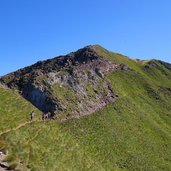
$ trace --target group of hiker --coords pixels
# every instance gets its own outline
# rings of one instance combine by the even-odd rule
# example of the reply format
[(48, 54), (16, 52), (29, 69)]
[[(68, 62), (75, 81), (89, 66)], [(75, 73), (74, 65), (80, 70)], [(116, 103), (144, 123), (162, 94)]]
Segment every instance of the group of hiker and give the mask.
[[(48, 112), (49, 113), (42, 112), (41, 119), (43, 121), (44, 121), (50, 118), (51, 116), (52, 115)], [(33, 120), (35, 116), (35, 112), (33, 110), (30, 114), (30, 116), (31, 122)]]
[(49, 119), (50, 117), (50, 113), (48, 112), (49, 113), (44, 113), (43, 111), (42, 115), (42, 119), (43, 121)]

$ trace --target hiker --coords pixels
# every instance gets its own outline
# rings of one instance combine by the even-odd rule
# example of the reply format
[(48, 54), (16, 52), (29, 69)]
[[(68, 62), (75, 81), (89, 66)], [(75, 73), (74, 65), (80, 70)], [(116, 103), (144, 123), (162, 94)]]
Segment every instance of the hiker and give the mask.
[(48, 113), (48, 119), (52, 118), (51, 117), (51, 113), (49, 111)]
[(35, 119), (34, 118), (34, 116), (35, 114), (33, 110), (30, 114), (31, 120)]
[(42, 119), (44, 122), (45, 118), (45, 114), (46, 113), (42, 112)]
[(45, 115), (45, 120), (48, 119), (48, 116), (46, 112)]
[(47, 113), (42, 112), (42, 121), (44, 121), (50, 118), (51, 114), (49, 112)]
[(49, 112), (45, 114), (45, 120), (49, 119), (50, 115)]

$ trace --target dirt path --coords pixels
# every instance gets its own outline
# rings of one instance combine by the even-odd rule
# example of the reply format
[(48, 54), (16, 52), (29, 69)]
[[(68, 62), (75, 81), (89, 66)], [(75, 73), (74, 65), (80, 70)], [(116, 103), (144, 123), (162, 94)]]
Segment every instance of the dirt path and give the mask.
[(23, 127), (28, 124), (32, 123), (34, 121), (30, 121), (23, 123), (18, 125), (18, 126), (14, 128), (8, 129), (6, 131), (0, 132), (0, 136), (9, 132), (14, 131), (21, 128), (22, 127)]
[[(9, 169), (8, 163), (4, 162), (3, 163), (4, 158), (8, 155), (4, 154), (1, 150), (0, 153), (0, 171), (5, 171)], [(32, 122), (33, 121), (30, 121), (20, 124), (16, 127), (11, 129), (7, 129), (6, 131), (0, 132), (0, 136), (2, 136), (2, 135), (12, 131), (14, 131), (21, 128), (22, 127), (23, 127), (28, 124)]]
[[(5, 171), (9, 169), (9, 167), (8, 163), (4, 162), (3, 163), (3, 159), (8, 155), (4, 154), (1, 150), (0, 152), (0, 171)], [(15, 131), (27, 125), (28, 124), (32, 123), (33, 122), (37, 122), (35, 121), (27, 121), (27, 122), (20, 124), (16, 127), (9, 129), (6, 130), (2, 132), (0, 132), (0, 136), (2, 136), (4, 134), (8, 133), (12, 131)], [(35, 136), (34, 138), (39, 135), (40, 129)]]

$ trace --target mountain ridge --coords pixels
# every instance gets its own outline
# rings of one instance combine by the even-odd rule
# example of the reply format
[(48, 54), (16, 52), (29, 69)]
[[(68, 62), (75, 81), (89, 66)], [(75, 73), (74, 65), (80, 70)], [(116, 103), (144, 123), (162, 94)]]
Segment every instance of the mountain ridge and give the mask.
[[(52, 62), (44, 68), (43, 65), (38, 66), (39, 70), (28, 70), (28, 72), (17, 72), (11, 76), (2, 78), (1, 82), (9, 88), (0, 88), (0, 100), (1, 132), (4, 133), (0, 137), (0, 151), (7, 155), (5, 160), (11, 168), (18, 170), (46, 171), (67, 170), (97, 170), (136, 171), (152, 171), (156, 170), (167, 171), (171, 170), (171, 105), (171, 72), (170, 65), (157, 60), (143, 61), (139, 61), (133, 60), (119, 54), (107, 51), (101, 47), (97, 47), (96, 49), (99, 59), (92, 52), (88, 53), (94, 59), (84, 63), (82, 62), (75, 66), (69, 64), (65, 67), (51, 68), (56, 64)], [(58, 110), (53, 116), (55, 120), (51, 120), (42, 121), (41, 116), (41, 112), (28, 102), (24, 96), (32, 94), (38, 91), (50, 100), (50, 110), (57, 104)], [(29, 114), (32, 110), (36, 111), (34, 121), (29, 124), (22, 125), (29, 122)], [(42, 98), (39, 94), (40, 99), (37, 99), (39, 103)], [(86, 55), (81, 55), (83, 60)], [(111, 69), (106, 72), (106, 67)], [(49, 66), (51, 71), (47, 71)]]
[[(61, 112), (65, 112), (67, 107), (61, 104), (73, 100), (71, 99), (67, 100), (60, 99), (56, 96), (54, 96), (55, 92), (53, 90), (52, 86), (57, 84), (56, 89), (60, 90), (64, 86), (68, 93), (75, 96), (75, 102), (78, 103), (76, 108), (79, 109), (78, 105), (81, 109), (73, 112), (78, 113), (76, 117), (81, 114), (87, 114), (92, 113), (98, 110), (114, 99), (115, 95), (112, 91), (108, 82), (106, 81), (102, 82), (105, 74), (109, 72), (114, 71), (118, 66), (111, 62), (107, 59), (101, 56), (94, 50), (94, 46), (87, 46), (79, 50), (71, 53), (65, 56), (60, 56), (55, 58), (40, 62), (4, 76), (0, 80), (4, 83), (9, 87), (20, 92), (20, 94), (32, 103), (37, 107), (44, 112), (51, 112), (53, 115)], [(102, 83), (100, 93), (95, 90)], [(92, 96), (93, 102), (89, 100), (89, 95)], [(97, 105), (91, 105), (91, 103), (95, 103), (95, 101), (98, 101)], [(66, 115), (70, 115), (69, 113), (73, 111), (68, 111)], [(90, 80), (92, 85), (88, 85)], [(90, 87), (91, 90), (88, 90), (88, 86)], [(81, 83), (86, 82), (83, 84)], [(121, 67), (124, 68), (124, 66)]]
[[(0, 78), (0, 82), (12, 89), (16, 91), (17, 90), (20, 94), (43, 112), (50, 112), (52, 117), (62, 114), (67, 118), (79, 117), (83, 115), (88, 115), (97, 111), (108, 104), (117, 99), (117, 93), (113, 92), (110, 86), (110, 81), (105, 78), (110, 72), (114, 72), (118, 70), (137, 72), (138, 71), (136, 68), (132, 68), (132, 64), (136, 61), (117, 53), (110, 52), (102, 47), (98, 45), (90, 45), (75, 51), (77, 52), (72, 52), (64, 56), (57, 57), (43, 61), (39, 61), (33, 65), (23, 68), (12, 73), (6, 75)], [(146, 61), (145, 63), (137, 60), (142, 65), (146, 65), (143, 67), (147, 70), (151, 67), (156, 67), (158, 62), (162, 65), (166, 66), (166, 68), (171, 69), (171, 65), (167, 63), (161, 61), (153, 60)], [(114, 54), (118, 55), (114, 59), (110, 56)], [(128, 60), (128, 64), (126, 63), (121, 63), (126, 60)], [(68, 95), (73, 97), (67, 97)]]

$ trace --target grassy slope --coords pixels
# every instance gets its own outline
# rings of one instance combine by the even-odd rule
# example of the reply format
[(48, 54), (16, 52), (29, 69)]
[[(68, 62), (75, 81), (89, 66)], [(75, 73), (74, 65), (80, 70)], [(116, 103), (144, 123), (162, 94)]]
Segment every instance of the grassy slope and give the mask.
[[(3, 141), (8, 142), (9, 146), (8, 148), (10, 156), (8, 157), (18, 159), (26, 166), (36, 171), (43, 170), (110, 170), (146, 170), (150, 171), (159, 170), (171, 171), (171, 93), (159, 87), (171, 87), (171, 71), (165, 68), (158, 62), (154, 61), (160, 68), (150, 68), (147, 73), (144, 69), (144, 65), (117, 54), (107, 52), (98, 46), (98, 51), (102, 54), (118, 63), (125, 63), (136, 71), (118, 71), (107, 76), (107, 78), (111, 83), (112, 88), (119, 96), (118, 100), (113, 104), (108, 105), (107, 107), (93, 115), (82, 118), (78, 120), (71, 120), (63, 123), (59, 123), (55, 121), (49, 121), (45, 123), (38, 122), (32, 123), (15, 131), (9, 132), (1, 137)], [(27, 120), (24, 114), (23, 120)]]
[[(34, 110), (36, 114), (34, 119), (35, 121), (39, 119), (37, 118), (40, 118), (40, 111), (36, 109), (33, 105), (28, 102), (19, 95), (18, 94), (11, 91), (11, 90), (0, 87), (0, 150), (6, 151), (8, 148), (10, 144), (8, 144), (8, 141), (4, 141), (2, 137), (3, 137), (3, 133), (7, 131), (11, 132), (13, 134), (12, 128), (13, 129), (18, 129), (26, 124), (30, 124), (29, 121), (30, 121), (30, 117), (29, 115), (32, 110)], [(12, 161), (11, 165), (15, 164)]]
[(19, 95), (16, 93), (15, 93), (8, 89), (2, 88), (0, 86), (0, 118), (1, 116), (0, 123), (0, 133), (9, 129), (11, 129), (17, 127), (18, 125), (29, 121), (30, 117), (29, 115), (32, 110), (34, 110), (36, 114), (35, 118), (39, 117), (40, 119), (40, 112), (28, 102)]

